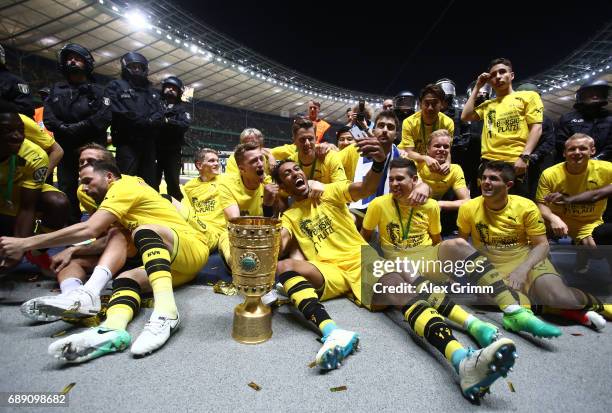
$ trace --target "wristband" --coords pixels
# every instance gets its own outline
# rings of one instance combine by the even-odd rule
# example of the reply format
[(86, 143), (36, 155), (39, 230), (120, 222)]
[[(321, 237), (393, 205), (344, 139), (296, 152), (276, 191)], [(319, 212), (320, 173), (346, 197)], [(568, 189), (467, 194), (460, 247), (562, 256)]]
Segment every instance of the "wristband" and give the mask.
[(382, 172), (384, 168), (385, 162), (383, 162), (373, 161), (372, 168), (371, 168), (373, 172), (377, 173), (381, 173)]

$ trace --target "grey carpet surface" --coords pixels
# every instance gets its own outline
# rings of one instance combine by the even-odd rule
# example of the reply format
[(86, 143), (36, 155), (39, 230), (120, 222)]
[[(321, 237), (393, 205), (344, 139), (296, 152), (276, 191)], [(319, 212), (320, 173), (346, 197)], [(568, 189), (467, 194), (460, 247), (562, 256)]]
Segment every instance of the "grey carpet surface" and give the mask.
[[(508, 376), (516, 391), (512, 393), (506, 380), (498, 379), (480, 407), (473, 406), (461, 396), (457, 376), (440, 355), (411, 336), (399, 313), (371, 313), (344, 299), (330, 301), (325, 306), (340, 326), (360, 332), (363, 350), (348, 358), (340, 369), (324, 374), (309, 366), (320, 346), (316, 331), (288, 306), (280, 307), (274, 314), (272, 339), (260, 345), (242, 345), (231, 339), (232, 310), (241, 298), (215, 294), (209, 286), (193, 285), (178, 289), (176, 295), (182, 319), (181, 328), (160, 351), (141, 359), (135, 359), (127, 351), (76, 365), (65, 365), (51, 358), (46, 352), (54, 333), (68, 329), (68, 334), (79, 331), (63, 321), (47, 324), (33, 323), (22, 317), (17, 303), (34, 296), (50, 294), (51, 281), (5, 285), (0, 292), (0, 392), (58, 392), (70, 383), (77, 383), (69, 394), (69, 406), (63, 409), (0, 407), (0, 411), (134, 412), (235, 411), (421, 411), (425, 412), (452, 411), (608, 411), (612, 409), (609, 395), (612, 372), (612, 325), (600, 334), (582, 326), (565, 325), (561, 327), (565, 335), (555, 341), (539, 340), (508, 333), (504, 334), (515, 341), (520, 355), (514, 372)], [(152, 310), (143, 310), (128, 328), (134, 339), (138, 335)], [(487, 312), (478, 316), (501, 326), (501, 313)], [(460, 331), (457, 336), (465, 345), (476, 346), (475, 342)], [(330, 387), (346, 386), (346, 391), (331, 392)], [(256, 391), (247, 385), (255, 382), (262, 390)]]

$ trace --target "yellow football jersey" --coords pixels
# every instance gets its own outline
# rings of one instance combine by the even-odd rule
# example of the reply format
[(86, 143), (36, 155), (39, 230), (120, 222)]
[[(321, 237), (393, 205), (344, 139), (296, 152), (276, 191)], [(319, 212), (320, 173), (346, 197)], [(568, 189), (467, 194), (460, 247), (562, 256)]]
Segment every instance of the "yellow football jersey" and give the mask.
[(350, 182), (354, 182), (354, 176), (356, 168), (358, 164), (360, 155), (355, 144), (351, 144), (340, 151), (337, 155), (344, 169), (346, 177)]
[[(204, 182), (198, 177), (192, 179), (184, 185), (184, 189), (186, 196), (183, 198), (182, 203), (189, 206), (189, 210), (195, 214), (194, 219), (203, 230), (212, 230), (216, 232), (221, 232), (225, 230), (226, 221), (219, 200), (219, 187), (222, 181), (226, 177), (219, 175), (214, 178), (210, 181)], [(188, 216), (187, 221), (191, 223), (192, 219)]]
[(460, 232), (470, 234), (475, 247), (488, 252), (491, 258), (507, 259), (509, 257), (516, 257), (518, 253), (529, 252), (529, 236), (546, 235), (546, 229), (538, 208), (532, 200), (515, 195), (508, 195), (508, 202), (504, 208), (496, 212), (486, 207), (482, 195), (461, 205), (458, 212), (457, 225)]
[(436, 201), (430, 198), (425, 204), (413, 207), (395, 203), (391, 193), (375, 198), (369, 205), (363, 221), (363, 228), (371, 231), (378, 228), (382, 248), (397, 248), (401, 249), (412, 248), (419, 246), (432, 246), (431, 235), (441, 234), (440, 209)]
[(246, 188), (243, 183), (240, 175), (228, 175), (218, 187), (219, 191), (219, 201), (222, 210), (233, 205), (238, 205), (241, 216), (263, 216), (263, 206), (264, 186), (272, 181), (270, 176), (266, 176), (263, 183), (256, 189), (252, 190)]
[(55, 143), (55, 139), (48, 133), (37, 123), (26, 115), (20, 114), (19, 115), (24, 125), (24, 129), (25, 139), (29, 140), (39, 146), (46, 151)]
[(275, 147), (270, 149), (271, 154), (272, 154), (276, 161), (284, 160), (296, 154), (297, 154), (297, 148), (295, 144), (286, 144), (281, 146)]
[[(86, 194), (83, 190), (83, 185), (79, 185), (77, 192), (77, 198), (79, 201), (81, 208), (89, 214), (91, 215), (97, 210), (99, 206), (93, 198)], [(122, 177), (128, 176), (122, 174)]]
[(543, 104), (540, 97), (536, 92), (528, 91), (518, 91), (502, 97), (485, 101), (474, 110), (479, 118), (484, 121), (481, 143), (481, 157), (490, 160), (498, 160), (508, 162), (515, 162), (524, 149), (529, 132), (529, 125), (543, 122)]
[(431, 187), (432, 191), (431, 198), (439, 201), (449, 189), (456, 190), (467, 187), (463, 171), (460, 165), (456, 164), (451, 164), (450, 171), (447, 175), (431, 172), (426, 163), (421, 161), (417, 166), (418, 174), (422, 181)]
[(422, 121), (421, 111), (417, 111), (417, 112), (405, 119), (402, 124), (402, 140), (398, 147), (398, 148), (403, 149), (413, 147), (415, 152), (424, 155), (427, 151), (427, 143), (429, 136), (434, 130), (445, 129), (449, 131), (451, 138), (454, 136), (454, 123), (452, 119), (443, 113), (439, 112), (437, 121), (432, 125), (425, 125)]
[[(597, 189), (612, 183), (612, 163), (598, 160), (589, 160), (587, 168), (582, 174), (570, 174), (565, 167), (565, 161), (544, 170), (539, 181), (535, 199), (539, 203), (544, 203), (545, 196), (551, 193), (558, 192), (572, 196), (587, 191)], [(594, 228), (603, 223), (602, 216), (607, 206), (607, 197), (594, 203), (560, 205), (556, 204), (547, 204), (553, 213), (558, 216), (567, 224), (569, 235), (577, 241), (581, 240), (591, 235)]]
[(286, 159), (288, 159), (298, 163), (304, 172), (308, 180), (314, 180), (326, 184), (337, 182), (341, 182), (348, 181), (344, 169), (336, 151), (328, 151), (322, 163), (316, 156), (314, 161), (309, 166), (302, 165), (298, 158), (298, 154), (297, 153)]
[(297, 201), (283, 213), (282, 224), (297, 241), (307, 260), (316, 260), (317, 262), (340, 263), (344, 260), (354, 259), (361, 255), (361, 245), (367, 245), (355, 227), (354, 220), (346, 204), (352, 201), (349, 191), (349, 182), (344, 181), (330, 184), (325, 186), (324, 192), (318, 204), (313, 203), (310, 199)]
[(206, 241), (203, 234), (196, 230), (186, 223), (174, 206), (165, 199), (157, 192), (146, 184), (141, 178), (126, 175), (111, 183), (104, 199), (98, 208), (112, 213), (123, 227), (131, 231), (137, 227), (146, 224), (163, 225), (173, 230), (179, 235), (188, 235), (193, 236), (202, 242)]
[[(41, 189), (47, 174), (49, 162), (46, 152), (36, 144), (28, 140), (24, 140), (15, 158), (15, 169), (12, 177), (13, 187), (13, 194), (18, 188), (37, 189)], [(3, 190), (2, 197), (6, 196), (5, 192), (8, 187), (10, 157), (0, 162), (0, 187)]]

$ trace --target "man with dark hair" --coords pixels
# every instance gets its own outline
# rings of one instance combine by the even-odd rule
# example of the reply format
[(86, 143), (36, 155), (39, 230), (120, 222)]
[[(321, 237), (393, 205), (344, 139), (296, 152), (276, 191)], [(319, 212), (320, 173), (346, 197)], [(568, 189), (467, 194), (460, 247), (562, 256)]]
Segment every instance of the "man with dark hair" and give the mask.
[(184, 142), (184, 135), (189, 128), (191, 121), (191, 115), (187, 106), (183, 103), (181, 99), (183, 91), (183, 82), (178, 78), (174, 76), (170, 76), (162, 81), (162, 103), (164, 111), (163, 120), (160, 135), (157, 142), (157, 184), (156, 188), (158, 188), (163, 174), (167, 187), (167, 194), (180, 201), (183, 197), (180, 187), (180, 172), (182, 164), (181, 149)]
[(316, 151), (316, 139), (314, 123), (307, 119), (297, 119), (292, 126), (292, 132), (293, 142), (297, 149), (297, 153), (287, 158), (297, 162), (307, 175), (309, 180), (314, 180), (326, 184), (346, 180), (347, 178), (337, 151), (327, 151), (324, 157), (318, 157)]
[(69, 215), (71, 223), (80, 222), (81, 215), (76, 194), (78, 185), (78, 148), (87, 143), (95, 142), (101, 145), (106, 145), (106, 130), (111, 121), (110, 100), (103, 97), (104, 88), (93, 80), (94, 60), (89, 50), (77, 44), (69, 43), (62, 48), (58, 55), (58, 68), (66, 80), (54, 84), (51, 89), (49, 97), (45, 103), (44, 118), (44, 123), (47, 128), (54, 133), (54, 137), (61, 145), (65, 152), (57, 170), (59, 189), (65, 193), (70, 201), (70, 208)]
[(341, 151), (350, 145), (355, 141), (353, 136), (351, 133), (351, 128), (348, 126), (342, 126), (337, 130), (336, 135), (338, 149)]
[(112, 113), (111, 131), (113, 143), (116, 148), (117, 163), (122, 173), (141, 177), (149, 185), (155, 188), (156, 180), (156, 144), (163, 121), (163, 112), (159, 92), (153, 88), (148, 78), (148, 61), (141, 53), (129, 52), (121, 57), (121, 79), (112, 80), (106, 87), (105, 96), (110, 100)]
[[(277, 275), (297, 309), (321, 331), (323, 344), (316, 357), (316, 363), (323, 371), (340, 367), (341, 363), (356, 347), (359, 341), (358, 333), (339, 328), (320, 301), (342, 296), (351, 296), (358, 303), (373, 309), (371, 282), (373, 278), (373, 267), (381, 257), (359, 236), (346, 203), (374, 193), (379, 182), (386, 158), (378, 140), (370, 137), (356, 143), (364, 155), (373, 159), (373, 165), (362, 182), (338, 182), (326, 185), (321, 198), (317, 203), (308, 198), (309, 186), (305, 175), (297, 163), (289, 161), (279, 165), (275, 174), (280, 187), (294, 198), (295, 203), (282, 214), (281, 254), (287, 250), (292, 241), (296, 241), (307, 260), (285, 259), (278, 262)], [(412, 330), (446, 356), (460, 376), (462, 393), (474, 401), (488, 390), (489, 385), (498, 378), (507, 373), (514, 363), (515, 344), (509, 339), (498, 340), (485, 349), (470, 353), (456, 340), (448, 326), (434, 308), (414, 294), (387, 298), (396, 298), (395, 307), (401, 309)], [(391, 283), (401, 275), (397, 273), (390, 273), (382, 276)]]
[(418, 162), (425, 162), (430, 169), (435, 172), (441, 172), (441, 168), (439, 162), (432, 158), (426, 155), (427, 141), (430, 134), (434, 131), (440, 129), (447, 129), (452, 137), (454, 134), (454, 125), (453, 120), (440, 111), (446, 95), (440, 85), (428, 84), (421, 92), (419, 98), (421, 109), (404, 120), (402, 124), (402, 141), (398, 146), (399, 149), (405, 150), (406, 156)]
[[(4, 100), (0, 100), (0, 191), (0, 234), (12, 234), (16, 237), (27, 237), (34, 233), (37, 215), (42, 218), (40, 228), (58, 229), (65, 226), (68, 201), (65, 195), (50, 185), (44, 183), (48, 173), (49, 159), (43, 149), (25, 138), (25, 129), (24, 124), (16, 106)], [(46, 270), (49, 265), (49, 257), (46, 252), (42, 253), (28, 249), (12, 257), (4, 256), (0, 260), (0, 273), (17, 266), (25, 252), (27, 259)], [(31, 118), (23, 117), (30, 122), (37, 126)]]
[[(111, 279), (119, 272), (126, 262), (128, 255), (135, 255), (134, 247), (130, 247), (130, 234), (125, 228), (113, 227), (102, 236), (90, 243), (69, 246), (63, 250), (51, 257), (50, 269), (55, 272), (60, 291), (59, 295), (36, 297), (22, 304), (21, 311), (24, 316), (35, 321), (56, 321), (63, 317), (78, 318), (86, 318), (97, 314), (101, 309), (100, 293)], [(97, 162), (114, 164), (115, 160), (111, 152), (97, 143), (90, 143), (79, 148), (79, 172), (87, 166)], [(99, 207), (99, 203), (86, 193), (82, 183), (77, 190), (77, 196), (81, 206), (89, 215), (93, 215)]]
[[(473, 90), (463, 109), (461, 120), (466, 121), (484, 120), (484, 125), (482, 133), (481, 152), (482, 161), (480, 169), (481, 173), (488, 162), (496, 160), (506, 162), (514, 166), (517, 178), (511, 192), (523, 196), (529, 196), (527, 175), (527, 169), (531, 154), (536, 146), (541, 135), (544, 108), (538, 93), (531, 91), (515, 92), (512, 87), (512, 82), (514, 75), (511, 62), (504, 58), (498, 58), (491, 62), (487, 71), (479, 75)], [(496, 94), (496, 98), (487, 100), (476, 108), (475, 104), (478, 92), (486, 83), (490, 83)]]
[(152, 289), (154, 297), (154, 308), (150, 319), (141, 334), (131, 347), (132, 355), (143, 356), (160, 348), (177, 328), (180, 320), (173, 293), (173, 287), (192, 281), (208, 258), (209, 251), (204, 236), (188, 225), (172, 205), (151, 188), (136, 177), (122, 176), (114, 164), (99, 162), (81, 169), (81, 180), (85, 192), (101, 206), (88, 220), (51, 233), (27, 238), (0, 237), (0, 254), (7, 259), (16, 259), (26, 250), (33, 248), (61, 246), (96, 238), (108, 230), (113, 224), (118, 223), (129, 231), (140, 256), (144, 266), (120, 274), (113, 283), (113, 294), (109, 303), (106, 321), (101, 325), (56, 341), (49, 346), (49, 353), (67, 362), (82, 362), (107, 354), (123, 350), (130, 344), (131, 338), (126, 329), (127, 325), (139, 310), (142, 290)]
[(18, 112), (23, 114), (31, 118), (34, 116), (34, 105), (28, 84), (22, 79), (9, 71), (6, 64), (6, 53), (3, 47), (0, 44), (0, 99), (13, 104), (18, 108)]
[[(481, 178), (481, 196), (467, 202), (460, 207), (457, 222), (460, 236), (466, 240), (471, 236), (474, 246), (480, 250), (496, 268), (507, 286), (529, 299), (520, 303), (525, 305), (531, 302), (549, 307), (555, 313), (567, 318), (600, 328), (605, 323), (599, 314), (607, 318), (612, 317), (612, 306), (603, 304), (594, 296), (574, 288), (567, 287), (552, 264), (547, 257), (550, 249), (543, 220), (537, 207), (534, 202), (520, 196), (507, 194), (515, 179), (514, 166), (501, 161), (493, 161), (486, 165)], [(504, 328), (517, 332), (517, 326), (504, 309)], [(548, 331), (550, 336), (561, 335), (560, 330), (556, 335), (553, 326), (545, 325), (542, 331)]]

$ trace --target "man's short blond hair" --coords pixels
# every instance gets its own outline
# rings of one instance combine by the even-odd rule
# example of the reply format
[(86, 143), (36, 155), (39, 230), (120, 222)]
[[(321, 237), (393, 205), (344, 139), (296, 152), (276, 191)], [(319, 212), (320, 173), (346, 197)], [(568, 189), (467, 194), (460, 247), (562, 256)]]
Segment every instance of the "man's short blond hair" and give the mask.
[(241, 132), (240, 137), (240, 143), (245, 143), (246, 138), (252, 135), (256, 136), (258, 139), (261, 146), (263, 146), (264, 138), (263, 133), (259, 130), (255, 128), (246, 128)]
[(588, 143), (591, 148), (595, 146), (595, 143), (593, 138), (586, 134), (582, 133), (576, 133), (572, 135), (565, 141), (564, 147), (567, 148), (568, 144), (568, 142), (575, 140), (582, 139), (587, 139)]
[(430, 134), (428, 139), (427, 146), (430, 146), (434, 138), (445, 136), (452, 140), (452, 137), (450, 133), (447, 129), (439, 129), (434, 131)]

